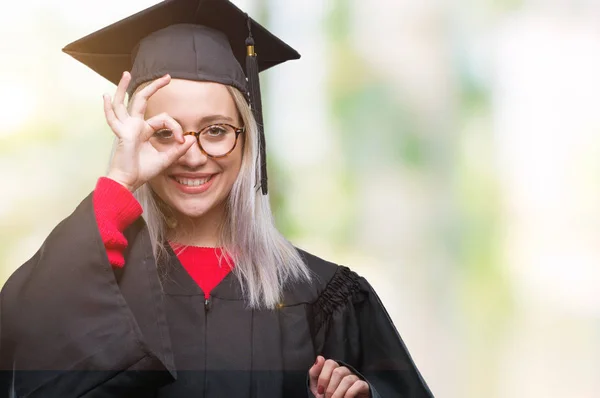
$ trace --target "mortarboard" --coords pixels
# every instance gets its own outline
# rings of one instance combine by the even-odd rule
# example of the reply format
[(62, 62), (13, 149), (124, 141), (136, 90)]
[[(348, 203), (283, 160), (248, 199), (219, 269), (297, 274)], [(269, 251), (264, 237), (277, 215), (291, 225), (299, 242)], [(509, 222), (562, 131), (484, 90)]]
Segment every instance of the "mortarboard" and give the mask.
[(89, 67), (115, 84), (119, 82), (123, 71), (130, 71), (133, 78), (127, 91), (130, 95), (138, 85), (168, 73), (174, 78), (222, 83), (236, 88), (246, 95), (259, 128), (260, 184), (263, 194), (267, 193), (266, 151), (258, 73), (288, 60), (297, 59), (301, 56), (296, 51), (252, 19), (228, 0), (166, 0), (88, 35), (65, 46), (63, 51)]

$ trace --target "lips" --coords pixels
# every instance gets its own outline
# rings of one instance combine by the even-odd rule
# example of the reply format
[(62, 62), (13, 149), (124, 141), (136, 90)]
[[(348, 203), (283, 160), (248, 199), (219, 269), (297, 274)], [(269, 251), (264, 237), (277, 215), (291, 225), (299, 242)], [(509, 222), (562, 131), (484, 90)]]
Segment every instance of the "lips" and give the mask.
[(212, 176), (201, 178), (185, 178), (176, 176), (172, 177), (179, 183), (183, 185), (190, 186), (199, 186), (204, 184), (208, 182), (212, 177)]
[(214, 179), (217, 174), (201, 174), (203, 175), (195, 174), (197, 175), (189, 174), (177, 174), (175, 175), (171, 175), (170, 179), (181, 192), (189, 194), (198, 194), (203, 192), (209, 189)]

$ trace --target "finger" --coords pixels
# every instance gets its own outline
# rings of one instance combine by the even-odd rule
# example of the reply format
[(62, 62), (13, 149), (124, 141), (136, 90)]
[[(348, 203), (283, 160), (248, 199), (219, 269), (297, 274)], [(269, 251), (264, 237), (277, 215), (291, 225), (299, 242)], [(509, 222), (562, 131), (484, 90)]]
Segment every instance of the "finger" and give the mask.
[(123, 73), (116, 90), (112, 105), (115, 113), (118, 119), (122, 121), (126, 119), (128, 115), (126, 107), (124, 103), (126, 92), (130, 82), (131, 76), (129, 72), (125, 71)]
[(148, 99), (154, 94), (161, 88), (165, 86), (169, 83), (171, 78), (170, 75), (167, 74), (157, 79), (152, 82), (135, 94), (133, 99), (132, 105), (130, 111), (131, 116), (143, 117), (146, 107)]
[(157, 150), (150, 142), (146, 142), (141, 145), (139, 157), (140, 157), (140, 161), (146, 168), (141, 172), (143, 181), (147, 181), (159, 174), (169, 167), (189, 149), (196, 141), (192, 136), (183, 144), (176, 143), (170, 148), (161, 150)]
[(354, 382), (343, 397), (346, 398), (368, 398), (370, 394), (370, 389), (368, 383), (362, 380), (359, 380)]
[(343, 378), (333, 394), (332, 393), (331, 398), (345, 398), (350, 387), (356, 382), (361, 380), (356, 375), (350, 374)]
[(196, 144), (196, 139), (190, 136), (183, 142), (185, 143), (179, 144), (179, 143), (165, 151), (160, 153), (159, 156), (162, 157), (162, 164), (165, 168), (169, 166), (178, 159), (186, 153), (189, 148)]
[(328, 387), (330, 379), (334, 369), (340, 366), (333, 360), (329, 359), (325, 361), (325, 362), (318, 378), (317, 386), (317, 390), (319, 394), (324, 394)]
[[(348, 376), (352, 376), (353, 374), (348, 368), (343, 366), (339, 366), (332, 371), (331, 377), (328, 384), (325, 394), (326, 397), (332, 397), (336, 393), (339, 386), (342, 381)], [(343, 398), (343, 393), (342, 396)]]
[(121, 137), (119, 131), (120, 123), (114, 112), (114, 110), (110, 98), (109, 94), (103, 94), (103, 101), (105, 117), (108, 124), (117, 137)]
[(320, 374), (322, 369), (325, 362), (325, 361), (324, 357), (319, 355), (316, 359), (315, 363), (309, 370), (310, 387), (312, 391), (317, 391), (317, 385), (319, 374)]
[(175, 138), (174, 142), (175, 141), (181, 144), (185, 142), (183, 135), (182, 127), (171, 117), (167, 113), (162, 113), (147, 120), (146, 119), (146, 123), (149, 128), (146, 128), (142, 134), (141, 138), (145, 141), (149, 140), (155, 132), (161, 129), (168, 129), (172, 131)]

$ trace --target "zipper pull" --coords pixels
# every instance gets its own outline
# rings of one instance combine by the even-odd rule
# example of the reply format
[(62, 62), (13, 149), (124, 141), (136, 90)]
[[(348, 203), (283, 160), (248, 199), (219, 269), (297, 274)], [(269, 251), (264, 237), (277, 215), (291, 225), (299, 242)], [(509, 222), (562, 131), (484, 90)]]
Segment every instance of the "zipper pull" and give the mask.
[(210, 298), (206, 298), (204, 304), (205, 308), (205, 312), (208, 312), (210, 308)]

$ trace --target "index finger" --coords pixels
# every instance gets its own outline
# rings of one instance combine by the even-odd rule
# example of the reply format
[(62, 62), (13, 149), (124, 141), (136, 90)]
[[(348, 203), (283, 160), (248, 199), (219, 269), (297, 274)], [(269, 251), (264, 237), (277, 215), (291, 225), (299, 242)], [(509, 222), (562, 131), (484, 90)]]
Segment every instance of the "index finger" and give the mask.
[(131, 116), (143, 117), (148, 99), (154, 94), (161, 88), (165, 86), (169, 83), (171, 78), (168, 73), (152, 82), (135, 94), (132, 100), (132, 105), (130, 111)]
[(317, 387), (317, 384), (318, 378), (322, 370), (324, 363), (324, 357), (318, 355), (315, 363), (309, 370), (310, 387), (315, 389), (316, 391)]
[(174, 136), (179, 143), (184, 143), (183, 132), (182, 127), (171, 117), (167, 113), (162, 113), (146, 120), (147, 125), (150, 126), (150, 129), (146, 129), (142, 134), (143, 141), (149, 140), (156, 131), (164, 128), (172, 131)]

